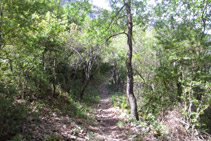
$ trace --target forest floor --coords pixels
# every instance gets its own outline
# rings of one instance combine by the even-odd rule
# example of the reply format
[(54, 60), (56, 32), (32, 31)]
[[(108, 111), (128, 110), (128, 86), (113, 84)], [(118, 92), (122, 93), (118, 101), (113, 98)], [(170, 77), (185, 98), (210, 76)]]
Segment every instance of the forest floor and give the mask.
[(100, 100), (98, 104), (94, 104), (93, 107), (95, 109), (93, 114), (96, 115), (96, 119), (98, 123), (98, 124), (94, 126), (90, 125), (89, 129), (93, 131), (93, 134), (91, 138), (94, 140), (107, 141), (115, 141), (132, 140), (132, 137), (129, 135), (134, 132), (131, 129), (131, 127), (128, 123), (127, 118), (128, 120), (128, 115), (121, 109), (117, 107), (112, 107), (112, 103), (110, 99), (112, 95), (109, 94), (106, 87), (108, 82), (103, 82), (99, 87), (100, 96)]
[[(74, 105), (74, 102), (69, 100), (69, 96), (60, 96), (56, 98), (50, 97), (43, 97), (46, 99), (40, 99), (35, 102), (28, 103), (30, 111), (24, 120), (26, 120), (19, 134), (23, 141), (38, 141), (42, 140), (47, 141), (92, 141), (129, 141), (154, 140), (202, 140), (196, 137), (190, 137), (183, 126), (177, 119), (182, 119), (179, 113), (175, 110), (169, 111), (164, 118), (163, 124), (167, 125), (169, 127), (167, 133), (167, 128), (162, 129), (156, 128), (160, 124), (155, 121), (153, 122), (138, 121), (140, 122), (132, 122), (132, 121), (126, 111), (118, 107), (114, 107), (111, 99), (112, 95), (108, 91), (107, 86), (112, 78), (110, 78), (97, 86), (100, 95), (100, 99), (98, 102), (92, 103), (88, 106), (80, 103), (82, 105)], [(80, 112), (81, 109), (86, 111), (84, 115), (80, 115), (72, 112)], [(21, 103), (21, 101), (17, 101), (17, 103)], [(152, 126), (156, 125), (156, 127)], [(170, 133), (168, 136), (168, 132)]]
[[(47, 97), (47, 103), (42, 102), (38, 104), (32, 102), (30, 105), (30, 109), (33, 111), (29, 113), (25, 120), (25, 124), (22, 126), (22, 130), (20, 134), (23, 140), (37, 141), (42, 140), (48, 141), (52, 140), (65, 141), (88, 141), (92, 140), (97, 141), (121, 141), (128, 140), (126, 141), (134, 140), (135, 136), (135, 128), (131, 127), (131, 122), (129, 122), (129, 117), (127, 113), (123, 110), (117, 107), (113, 107), (111, 100), (112, 95), (108, 93), (107, 88), (107, 83), (111, 78), (97, 86), (100, 94), (100, 101), (96, 103), (91, 104), (85, 115), (81, 117), (68, 115), (66, 111), (64, 114), (63, 110), (67, 107), (71, 108), (67, 110), (70, 112), (74, 111), (73, 107), (71, 111), (72, 104), (65, 98), (61, 97), (59, 98)], [(85, 108), (82, 105), (81, 109)], [(36, 113), (36, 115), (33, 114)]]

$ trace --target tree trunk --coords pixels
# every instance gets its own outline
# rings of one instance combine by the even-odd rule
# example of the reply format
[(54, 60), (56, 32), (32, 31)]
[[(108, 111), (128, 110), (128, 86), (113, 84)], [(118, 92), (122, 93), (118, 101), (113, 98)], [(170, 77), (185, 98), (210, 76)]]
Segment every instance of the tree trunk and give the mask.
[(53, 94), (56, 98), (57, 95), (56, 94), (56, 52), (54, 58), (53, 71)]
[(132, 31), (133, 25), (132, 21), (131, 8), (131, 0), (127, 0), (129, 1), (126, 4), (125, 2), (127, 13), (127, 18), (128, 32), (127, 39), (128, 49), (126, 59), (127, 78), (127, 87), (126, 91), (130, 104), (131, 110), (131, 114), (133, 118), (136, 118), (136, 120), (139, 120), (137, 109), (137, 105), (135, 95), (134, 97), (133, 86), (133, 77), (132, 60)]
[(182, 88), (182, 84), (179, 82), (177, 82), (177, 98), (178, 102), (181, 102)]
[(89, 81), (90, 80), (86, 80), (85, 84), (80, 94), (80, 100), (82, 100), (86, 89), (88, 87)]

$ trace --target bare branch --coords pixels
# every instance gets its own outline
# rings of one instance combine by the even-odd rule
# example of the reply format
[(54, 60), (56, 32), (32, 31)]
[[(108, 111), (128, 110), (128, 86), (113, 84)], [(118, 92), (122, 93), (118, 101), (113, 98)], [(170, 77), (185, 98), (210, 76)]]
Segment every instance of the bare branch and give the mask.
[(108, 37), (109, 38), (105, 41), (107, 42), (111, 39), (110, 38), (123, 34), (128, 35), (125, 31), (123, 32), (119, 32), (121, 33), (114, 34)]
[(77, 53), (80, 57), (82, 59), (83, 58), (79, 52), (74, 48), (70, 48)]
[(140, 73), (135, 69), (134, 69), (139, 76), (143, 79), (143, 80), (145, 84), (145, 80), (144, 77), (140, 74), (142, 73)]

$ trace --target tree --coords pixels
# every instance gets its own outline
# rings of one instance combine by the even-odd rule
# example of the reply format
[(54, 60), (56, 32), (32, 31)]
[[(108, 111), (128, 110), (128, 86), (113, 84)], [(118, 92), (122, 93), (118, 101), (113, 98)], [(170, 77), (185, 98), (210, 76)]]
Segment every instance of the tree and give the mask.
[(127, 0), (129, 1), (124, 1), (125, 7), (126, 5), (127, 17), (127, 25), (128, 29), (127, 36), (127, 41), (128, 49), (126, 59), (127, 78), (127, 88), (126, 93), (127, 91), (127, 96), (128, 96), (131, 108), (131, 115), (137, 119), (135, 120), (139, 120), (137, 109), (137, 104), (133, 89), (133, 76), (132, 59), (133, 50), (132, 41), (133, 25), (132, 19), (131, 8), (131, 0)]
[(155, 28), (158, 34), (157, 37), (160, 47), (157, 51), (159, 52), (157, 56), (159, 57), (160, 63), (157, 72), (157, 76), (160, 80), (164, 80), (161, 84), (166, 92), (165, 93), (166, 97), (171, 97), (166, 93), (170, 93), (174, 94), (172, 99), (169, 100), (172, 102), (178, 102), (182, 103), (183, 107), (183, 113), (187, 122), (187, 129), (194, 131), (196, 126), (201, 126), (197, 123), (200, 121), (200, 117), (203, 113), (209, 106), (210, 98), (210, 92), (207, 91), (210, 90), (210, 80), (209, 82), (210, 68), (210, 36), (207, 31), (210, 31), (210, 25), (209, 21), (211, 17), (209, 5), (211, 4), (209, 0), (188, 2), (179, 0), (171, 2), (167, 0), (168, 1), (163, 1), (157, 5), (155, 9), (156, 13)]
[[(110, 35), (107, 40), (113, 37), (121, 34), (125, 34), (127, 37), (127, 42), (128, 50), (126, 56), (126, 60), (127, 80), (127, 86), (126, 90), (127, 96), (129, 100), (131, 108), (131, 113), (132, 117), (137, 119), (138, 121), (139, 119), (139, 118), (137, 110), (137, 104), (133, 89), (133, 70), (132, 66), (133, 46), (133, 25), (134, 27), (133, 19), (137, 19), (134, 21), (139, 25), (143, 25), (140, 23), (144, 23), (144, 21), (147, 21), (146, 18), (139, 18), (146, 16), (140, 12), (144, 11), (143, 5), (146, 3), (142, 2), (130, 0), (116, 1), (111, 0), (110, 2), (111, 6), (113, 9), (113, 11), (111, 15), (111, 19), (107, 29), (110, 29), (111, 31)], [(137, 13), (135, 14), (137, 15), (133, 16), (133, 12)], [(117, 6), (121, 4), (121, 7)], [(127, 29), (127, 33), (125, 32)]]

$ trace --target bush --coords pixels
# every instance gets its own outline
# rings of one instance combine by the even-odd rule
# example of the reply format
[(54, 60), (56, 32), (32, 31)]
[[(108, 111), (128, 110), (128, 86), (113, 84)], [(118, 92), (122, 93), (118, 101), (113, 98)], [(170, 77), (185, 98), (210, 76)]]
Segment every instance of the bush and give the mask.
[(10, 140), (8, 141), (23, 141), (23, 139), (21, 135), (19, 134), (17, 135)]
[(16, 135), (20, 129), (21, 126), (24, 120), (23, 120), (26, 115), (26, 109), (24, 104), (20, 104), (16, 103), (16, 105), (14, 101), (12, 98), (6, 98), (2, 96), (0, 96), (0, 112), (1, 110), (0, 123), (1, 126), (0, 131), (0, 140), (7, 140)]
[(121, 94), (123, 93), (120, 92), (115, 92), (111, 98), (111, 100), (114, 106), (117, 107), (124, 109), (128, 108), (127, 107), (127, 101), (125, 96)]

